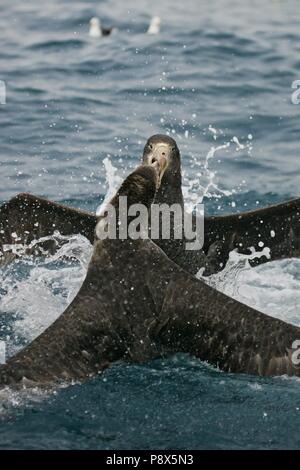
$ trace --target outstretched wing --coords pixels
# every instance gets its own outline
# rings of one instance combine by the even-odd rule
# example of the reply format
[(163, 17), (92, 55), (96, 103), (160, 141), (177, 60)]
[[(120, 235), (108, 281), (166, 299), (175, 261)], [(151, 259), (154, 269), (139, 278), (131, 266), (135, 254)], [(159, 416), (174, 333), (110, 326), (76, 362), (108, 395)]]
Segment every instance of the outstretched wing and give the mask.
[(296, 346), (300, 347), (300, 328), (271, 317), (253, 309), (223, 294), (208, 286), (203, 282), (184, 272), (177, 272), (171, 279), (168, 286), (159, 322), (156, 327), (155, 337), (157, 342), (168, 351), (173, 353), (179, 351), (190, 353), (225, 371), (263, 375), (300, 375), (300, 370), (297, 366), (298, 358)]
[[(94, 375), (115, 361), (123, 359), (139, 362), (155, 357), (159, 354), (150, 336), (151, 327), (155, 322), (163, 301), (165, 285), (173, 271), (173, 265), (159, 248), (149, 240), (107, 240), (94, 243), (94, 250), (85, 281), (74, 300), (61, 316), (48, 328), (30, 344), (0, 367), (0, 385), (23, 386), (48, 386), (59, 381), (82, 380)], [(158, 276), (157, 271), (163, 275)]]
[(254, 266), (269, 261), (286, 258), (295, 257), (299, 257), (300, 253), (300, 198), (269, 207), (242, 213), (223, 216), (214, 216), (205, 218), (205, 239), (204, 250), (207, 256), (208, 264), (206, 274), (210, 274), (222, 270), (225, 266), (231, 250), (236, 249), (239, 253), (250, 254), (253, 247), (256, 252), (260, 252), (265, 248), (270, 249), (263, 255), (250, 260), (250, 264)]
[[(39, 250), (37, 246), (31, 247), (32, 241), (50, 236), (57, 232), (62, 235), (81, 234), (93, 242), (96, 223), (96, 216), (90, 213), (69, 207), (26, 193), (21, 193), (0, 207), (0, 265), (14, 257), (11, 250), (6, 246), (20, 244), (28, 246), (28, 253), (35, 253)], [(38, 247), (53, 253), (57, 248), (57, 244), (54, 239), (45, 241)]]
[[(125, 359), (140, 362), (154, 357), (182, 351), (190, 353), (226, 371), (270, 375), (288, 374), (300, 375), (297, 365), (299, 359), (295, 345), (299, 347), (300, 328), (260, 313), (220, 293), (184, 271), (173, 262), (150, 240), (106, 240), (96, 243), (86, 278), (77, 296), (61, 317), (34, 341), (0, 368), (0, 385), (34, 384), (45, 385), (61, 380), (84, 379), (97, 373), (115, 361)], [(294, 353), (296, 361), (292, 362)]]
[[(156, 309), (150, 291), (144, 283), (143, 278), (147, 266), (151, 265), (147, 256), (150, 252), (144, 249), (144, 257), (140, 251), (147, 243), (139, 240), (134, 243), (130, 240), (106, 239), (95, 241), (93, 253), (85, 280), (77, 296), (61, 316), (43, 333), (30, 344), (0, 368), (0, 384), (4, 385), (35, 384), (47, 384), (61, 380), (83, 379), (95, 374), (111, 363), (125, 356), (137, 361), (145, 359), (152, 351), (152, 343), (146, 339), (149, 326), (155, 317)], [(116, 207), (120, 195), (127, 195), (129, 201), (144, 201), (149, 207), (154, 197), (158, 173), (155, 168), (140, 166), (125, 180), (113, 201)], [(59, 209), (62, 212), (57, 220), (58, 210), (46, 201), (34, 201), (30, 206), (29, 215), (33, 215), (36, 206), (44, 222), (43, 229), (50, 230), (52, 224), (61, 223), (62, 215), (68, 214), (64, 207)], [(12, 219), (6, 221), (11, 229), (16, 220)], [(68, 231), (74, 229), (74, 219), (71, 219)], [(51, 225), (47, 226), (47, 218), (51, 218)], [(6, 218), (10, 216), (8, 204)], [(26, 219), (22, 220), (27, 230)], [(81, 216), (79, 223), (86, 220)], [(79, 220), (75, 219), (75, 228)]]
[[(121, 330), (116, 327), (117, 318), (122, 317), (119, 313), (121, 306), (115, 299), (119, 298), (114, 289), (114, 280), (117, 270), (110, 267), (110, 261), (105, 249), (94, 253), (88, 269), (86, 278), (76, 297), (59, 318), (31, 343), (0, 367), (0, 385), (21, 386), (47, 386), (61, 381), (82, 380), (96, 374), (116, 360), (120, 359), (124, 354), (124, 347), (121, 337)], [(116, 281), (116, 289), (121, 284)]]

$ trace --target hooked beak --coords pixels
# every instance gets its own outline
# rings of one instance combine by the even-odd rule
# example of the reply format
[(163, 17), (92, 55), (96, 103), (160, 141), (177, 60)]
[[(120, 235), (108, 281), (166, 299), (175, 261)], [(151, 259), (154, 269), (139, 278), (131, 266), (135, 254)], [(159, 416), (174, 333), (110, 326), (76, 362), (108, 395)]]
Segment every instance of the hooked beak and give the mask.
[(152, 150), (149, 154), (148, 157), (148, 163), (155, 168), (158, 173), (158, 185), (157, 187), (159, 188), (161, 181), (166, 169), (167, 169), (170, 159), (170, 153), (171, 155), (170, 149), (168, 144), (163, 143), (159, 143), (154, 145)]

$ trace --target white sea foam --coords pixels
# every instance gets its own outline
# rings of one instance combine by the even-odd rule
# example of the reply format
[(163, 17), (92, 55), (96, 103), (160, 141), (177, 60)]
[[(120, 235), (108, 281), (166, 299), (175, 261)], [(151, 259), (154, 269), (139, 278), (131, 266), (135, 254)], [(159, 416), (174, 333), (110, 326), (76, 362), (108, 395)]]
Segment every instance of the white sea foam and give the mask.
[[(253, 268), (248, 263), (249, 256), (231, 252), (229, 260), (225, 269), (219, 273), (203, 279), (210, 285), (222, 292), (246, 304), (272, 316), (276, 317), (288, 322), (300, 325), (300, 259), (289, 259), (272, 262)], [(264, 251), (256, 255), (268, 254)], [(250, 257), (255, 256), (254, 252)]]
[[(84, 237), (77, 235), (71, 237), (55, 254), (42, 259), (27, 257), (1, 270), (2, 281), (0, 295), (0, 312), (5, 318), (5, 322), (13, 325), (6, 338), (10, 355), (20, 348), (19, 339), (27, 342), (31, 341), (56, 319), (73, 299), (77, 293), (83, 281), (91, 254), (92, 246)], [(24, 276), (15, 275), (20, 270), (24, 271)], [(20, 253), (20, 246), (18, 252)]]

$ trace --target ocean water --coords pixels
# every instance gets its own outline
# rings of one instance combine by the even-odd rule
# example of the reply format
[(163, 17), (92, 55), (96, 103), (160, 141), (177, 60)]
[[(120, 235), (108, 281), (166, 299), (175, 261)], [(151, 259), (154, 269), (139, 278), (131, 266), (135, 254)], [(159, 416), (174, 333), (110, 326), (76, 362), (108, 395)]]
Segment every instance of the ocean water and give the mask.
[[(0, 78), (6, 85), (6, 104), (0, 104), (0, 202), (21, 191), (27, 191), (83, 208), (95, 211), (103, 199), (138, 162), (146, 139), (155, 132), (169, 133), (176, 139), (182, 153), (184, 195), (187, 207), (204, 200), (206, 213), (225, 213), (259, 207), (299, 196), (300, 175), (299, 166), (300, 145), (299, 138), (300, 107), (291, 103), (292, 82), (300, 78), (300, 14), (297, 0), (217, 0), (203, 1), (197, 0), (61, 1), (55, 0), (22, 2), (12, 1), (0, 4)], [(0, 449), (241, 449), (300, 448), (300, 381), (295, 378), (264, 378), (223, 373), (192, 357), (180, 355), (142, 365), (117, 364), (97, 378), (48, 393), (39, 390), (16, 392), (7, 389), (0, 391)], [(59, 316), (77, 292), (84, 277), (91, 252), (91, 245), (80, 236), (74, 236), (56, 255), (46, 259), (25, 259), (0, 269), (0, 339), (7, 341), (7, 351), (10, 356), (30, 341)], [(300, 325), (300, 261), (294, 258), (250, 269), (245, 258), (233, 255), (225, 271), (208, 279), (210, 284), (236, 298), (269, 314)], [(88, 37), (88, 21), (93, 16), (100, 16), (105, 26), (114, 25), (119, 29), (110, 37), (97, 40)], [(162, 17), (162, 34), (151, 36), (144, 34), (152, 15)], [(77, 259), (71, 263), (65, 261), (66, 250)]]

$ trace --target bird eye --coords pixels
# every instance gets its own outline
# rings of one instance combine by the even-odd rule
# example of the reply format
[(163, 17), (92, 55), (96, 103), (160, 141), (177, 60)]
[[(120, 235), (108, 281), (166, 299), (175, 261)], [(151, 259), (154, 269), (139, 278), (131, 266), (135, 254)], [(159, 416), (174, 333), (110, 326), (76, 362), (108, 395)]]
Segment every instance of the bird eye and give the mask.
[(173, 146), (172, 151), (175, 151), (176, 149), (176, 147), (174, 147)]
[(148, 144), (148, 147), (152, 150), (153, 149), (153, 145), (152, 144)]

